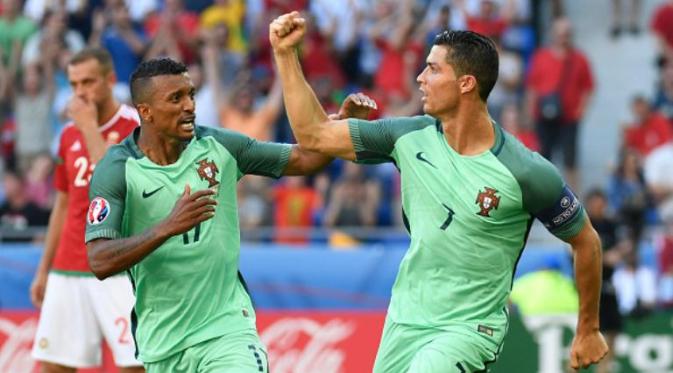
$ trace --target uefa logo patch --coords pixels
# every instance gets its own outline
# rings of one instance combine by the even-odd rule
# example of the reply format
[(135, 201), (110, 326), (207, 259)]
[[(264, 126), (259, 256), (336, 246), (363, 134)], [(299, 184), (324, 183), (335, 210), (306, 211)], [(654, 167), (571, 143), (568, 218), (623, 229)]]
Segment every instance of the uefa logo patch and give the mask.
[(108, 216), (110, 212), (110, 205), (107, 200), (101, 197), (95, 197), (91, 202), (87, 215), (87, 220), (88, 224), (92, 225), (96, 225), (102, 223)]

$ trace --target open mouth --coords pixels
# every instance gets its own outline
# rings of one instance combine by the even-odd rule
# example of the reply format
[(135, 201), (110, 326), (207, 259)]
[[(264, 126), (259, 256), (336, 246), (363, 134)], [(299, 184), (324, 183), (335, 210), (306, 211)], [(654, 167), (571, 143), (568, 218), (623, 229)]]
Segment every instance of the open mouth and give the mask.
[(181, 129), (192, 131), (194, 128), (194, 123), (195, 117), (190, 117), (181, 121), (179, 125)]

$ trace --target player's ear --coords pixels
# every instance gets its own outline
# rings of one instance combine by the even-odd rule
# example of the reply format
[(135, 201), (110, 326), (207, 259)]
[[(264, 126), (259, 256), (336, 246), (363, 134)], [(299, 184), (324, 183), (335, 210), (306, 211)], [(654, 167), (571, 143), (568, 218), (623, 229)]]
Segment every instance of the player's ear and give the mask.
[(461, 94), (469, 93), (470, 92), (474, 90), (477, 90), (477, 82), (476, 78), (472, 75), (463, 75), (458, 79), (459, 81), (459, 87)]
[(139, 103), (135, 105), (135, 106), (141, 120), (141, 123), (147, 123), (152, 122), (152, 114), (151, 109), (149, 105), (145, 103)]

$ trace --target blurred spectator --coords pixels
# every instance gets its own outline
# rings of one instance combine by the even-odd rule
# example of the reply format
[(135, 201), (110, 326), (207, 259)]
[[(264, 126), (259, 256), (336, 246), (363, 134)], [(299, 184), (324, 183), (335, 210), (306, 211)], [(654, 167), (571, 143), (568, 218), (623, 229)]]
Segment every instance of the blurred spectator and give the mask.
[[(15, 98), (16, 148), (15, 148), (19, 170), (24, 174), (36, 157), (49, 152), (52, 139), (51, 123), (50, 118), (52, 101), (54, 94), (54, 85), (51, 61), (47, 61), (42, 64), (30, 64), (25, 68), (20, 87)], [(43, 58), (50, 58), (58, 47), (48, 44), (43, 51)]]
[[(133, 21), (139, 23), (143, 22), (148, 15), (153, 13), (158, 9), (160, 4), (160, 0), (123, 0), (129, 10), (130, 15)], [(107, 3), (115, 3), (120, 0), (106, 0)]]
[(273, 14), (275, 19), (276, 16), (294, 11), (300, 11), (306, 9), (309, 2), (309, 0), (264, 0), (265, 7), (268, 13)]
[(342, 88), (346, 82), (346, 78), (338, 62), (334, 57), (334, 53), (329, 42), (324, 35), (320, 33), (316, 27), (312, 27), (313, 17), (310, 16), (306, 18), (308, 25), (308, 33), (305, 38), (305, 42), (302, 48), (301, 60), (306, 76), (309, 81), (330, 81), (330, 90)]
[(148, 36), (152, 41), (148, 51), (145, 56), (146, 60), (160, 56), (167, 56), (189, 64), (196, 56), (197, 43), (199, 34), (199, 19), (197, 14), (184, 9), (182, 0), (165, 0), (163, 10), (152, 14), (148, 16), (145, 22), (145, 30)]
[(327, 75), (319, 75), (308, 79), (309, 84), (313, 88), (317, 98), (321, 104), (326, 113), (336, 113), (339, 108), (339, 101), (340, 97), (335, 97), (340, 93), (336, 89), (337, 86), (331, 76)]
[(236, 53), (242, 58), (247, 52), (246, 42), (244, 37), (243, 28), (245, 13), (245, 2), (242, 0), (215, 0), (213, 5), (204, 10), (200, 17), (200, 25), (203, 29), (208, 30), (213, 28), (217, 25), (223, 24), (226, 28), (227, 32), (227, 37), (226, 48), (232, 52)]
[(128, 85), (131, 74), (142, 60), (144, 54), (148, 46), (148, 41), (141, 25), (133, 22), (130, 16), (129, 10), (123, 2), (118, 2), (96, 12), (93, 18), (93, 31), (90, 38), (90, 46), (103, 47), (108, 50), (112, 57), (116, 76), (118, 82)]
[(365, 177), (364, 168), (353, 163), (344, 161), (342, 174), (334, 183), (329, 199), (326, 206), (323, 223), (325, 227), (369, 227), (377, 225), (377, 213), (379, 206), (381, 189), (378, 180), (368, 179)]
[[(601, 189), (593, 189), (587, 195), (585, 205), (587, 214), (600, 238), (603, 253), (602, 280), (600, 303), (600, 328), (611, 351), (614, 347), (615, 339), (623, 327), (623, 323), (618, 304), (616, 289), (611, 280), (616, 268), (623, 260), (628, 246), (619, 242), (618, 237), (618, 223), (607, 214), (607, 197)], [(607, 373), (615, 356), (611, 354), (598, 365), (598, 372)]]
[(657, 40), (659, 49), (659, 63), (660, 65), (667, 61), (673, 61), (673, 0), (665, 0), (654, 12), (652, 17), (650, 26), (653, 33)]
[(579, 185), (576, 163), (577, 155), (577, 138), (579, 125), (584, 115), (593, 91), (593, 79), (588, 60), (581, 51), (574, 47), (572, 40), (572, 29), (569, 19), (562, 18), (554, 21), (552, 28), (553, 38), (551, 45), (537, 50), (532, 59), (527, 81), (527, 96), (528, 114), (535, 120), (541, 147), (541, 155), (550, 160), (555, 150), (559, 150), (563, 155), (565, 178), (573, 189), (577, 189)]
[(451, 13), (451, 7), (445, 4), (441, 6), (438, 11), (433, 11), (432, 9), (428, 9), (426, 16), (426, 22), (429, 24), (426, 27), (425, 45), (429, 46), (433, 44), (435, 36), (445, 30), (450, 28)]
[(48, 12), (64, 12), (65, 14), (78, 13), (82, 12), (84, 8), (86, 8), (88, 1), (80, 0), (62, 0), (58, 1), (48, 0), (26, 0), (25, 4), (23, 8), (23, 13), (37, 22), (41, 22)]
[[(5, 167), (5, 163), (3, 158), (1, 156), (0, 158), (0, 180), (2, 180), (4, 179)], [(5, 200), (5, 190), (4, 188), (0, 188), (0, 204), (2, 204)]]
[(494, 87), (489, 96), (488, 105), (489, 112), (493, 118), (500, 118), (504, 106), (510, 104), (518, 104), (520, 101), (520, 92), (522, 85), (524, 68), (522, 59), (520, 55), (511, 51), (504, 49), (499, 41), (495, 40), (499, 55), (499, 65), (498, 78)]
[(639, 156), (634, 151), (626, 149), (622, 149), (619, 158), (619, 162), (614, 172), (609, 181), (607, 193), (610, 208), (616, 214), (620, 221), (626, 228), (630, 237), (636, 242), (640, 242), (640, 240), (645, 222), (645, 214), (650, 204), (650, 200), (644, 178)]
[(455, 2), (463, 14), (467, 25), (467, 29), (487, 36), (496, 39), (500, 39), (514, 16), (516, 10), (515, 7), (516, 5), (514, 0), (507, 0), (505, 5), (500, 9), (495, 0), (480, 0), (478, 12), (475, 14), (470, 13), (464, 0), (456, 0)]
[(10, 169), (14, 169), (16, 165), (14, 150), (15, 133), (16, 128), (14, 119), (11, 115), (6, 115), (4, 118), (0, 117), (1, 122), (0, 123), (0, 155), (4, 159), (6, 168)]
[[(625, 31), (629, 32), (633, 35), (638, 35), (640, 32), (639, 22), (641, 11), (642, 0), (632, 0), (628, 1), (622, 0), (612, 0), (612, 25), (610, 29), (610, 36), (613, 38), (617, 38)], [(623, 19), (623, 2), (627, 2), (630, 3), (630, 8), (626, 14), (628, 18), (625, 23)]]
[[(423, 41), (424, 32), (420, 29), (416, 29), (417, 25), (412, 12), (412, 1), (405, 0), (396, 8), (390, 7), (389, 12), (384, 18), (379, 19), (377, 23), (371, 27), (369, 37), (381, 51), (381, 61), (374, 77), (375, 88), (382, 91), (389, 97), (397, 96), (404, 100), (409, 99), (411, 92), (417, 89), (404, 73), (410, 69), (415, 70), (421, 60), (424, 48)], [(385, 106), (385, 102), (378, 102), (378, 96), (374, 95), (379, 104)]]
[(270, 190), (271, 190), (269, 178), (252, 175), (246, 175), (238, 184), (239, 217), (242, 230), (248, 230), (273, 225), (271, 210)]
[(316, 29), (321, 33), (327, 44), (332, 52), (332, 57), (337, 59), (339, 64), (349, 81), (357, 81), (359, 77), (359, 60), (360, 54), (359, 31), (362, 27), (364, 13), (368, 6), (365, 0), (348, 0), (344, 1), (322, 0), (312, 0), (309, 5), (309, 9), (313, 16), (317, 25)]
[(578, 295), (572, 279), (561, 273), (561, 264), (558, 258), (549, 255), (540, 269), (522, 276), (515, 280), (510, 295), (511, 302), (515, 305), (522, 316), (527, 317), (531, 316), (552, 315), (578, 313)]
[(660, 217), (673, 215), (673, 171), (673, 141), (655, 148), (644, 160), (644, 176), (646, 184), (657, 206), (657, 209)]
[(654, 242), (658, 252), (658, 258), (660, 278), (659, 281), (659, 299), (662, 306), (668, 308), (673, 308), (673, 216), (663, 217), (664, 225), (664, 233)]
[(653, 104), (654, 108), (666, 117), (669, 121), (673, 121), (673, 61), (664, 64), (661, 71), (659, 85), (658, 83), (655, 99)]
[(506, 104), (502, 111), (500, 122), (501, 126), (508, 132), (514, 136), (528, 148), (533, 151), (539, 151), (539, 142), (536, 133), (525, 125), (522, 120), (522, 116), (519, 107), (515, 104)]
[(27, 42), (22, 57), (22, 63), (24, 66), (38, 62), (43, 52), (48, 48), (59, 48), (59, 53), (55, 53), (53, 62), (55, 63), (60, 56), (60, 50), (66, 50), (71, 53), (75, 53), (84, 48), (86, 44), (82, 36), (76, 31), (68, 27), (68, 22), (67, 13), (62, 10), (49, 11), (45, 13), (40, 29), (37, 33), (33, 34)]
[(632, 110), (635, 121), (624, 130), (624, 142), (626, 147), (637, 151), (639, 155), (646, 156), (654, 149), (661, 145), (673, 140), (673, 126), (664, 116), (657, 112), (653, 112), (649, 103), (643, 96), (636, 96), (632, 101)]
[(256, 109), (255, 100), (258, 92), (257, 87), (256, 80), (245, 78), (234, 86), (228, 94), (228, 98), (222, 107), (220, 114), (220, 122), (223, 128), (229, 129), (240, 132), (248, 136), (261, 141), (268, 141), (272, 139), (272, 128), (278, 116), (282, 106), (282, 88), (280, 80), (276, 78), (268, 95), (259, 105)]
[(298, 244), (307, 243), (309, 238), (308, 235), (290, 231), (293, 229), (302, 228), (311, 228), (314, 215), (322, 203), (318, 192), (310, 186), (306, 186), (306, 178), (302, 176), (294, 177), (286, 178), (274, 187), (273, 194), (275, 203), (274, 214), (274, 225), (276, 229), (275, 238), (275, 242), (289, 244)]
[(51, 209), (53, 203), (54, 191), (51, 187), (52, 182), (50, 177), (53, 169), (54, 164), (51, 157), (47, 154), (42, 154), (34, 159), (26, 173), (25, 182), (25, 187), (26, 193), (31, 201), (35, 202), (40, 207), (46, 209)]
[(197, 123), (204, 126), (219, 127), (219, 116), (218, 109), (222, 100), (222, 85), (220, 75), (221, 72), (218, 63), (218, 50), (211, 37), (212, 31), (204, 32), (204, 43), (200, 50), (201, 56), (200, 63), (196, 62), (188, 66), (189, 73), (196, 90), (195, 98), (195, 111)]
[(618, 268), (613, 275), (613, 282), (616, 289), (620, 312), (631, 317), (641, 317), (650, 313), (656, 305), (657, 295), (656, 275), (654, 271), (647, 267), (640, 265), (637, 251), (633, 247), (632, 243), (629, 243), (630, 246), (624, 258), (624, 265)]
[(233, 84), (241, 72), (245, 67), (245, 56), (232, 50), (227, 47), (229, 30), (225, 24), (221, 22), (216, 24), (211, 28), (202, 30), (202, 49), (201, 53), (203, 59), (203, 47), (208, 46), (214, 49), (214, 62), (218, 70), (218, 78), (217, 82), (223, 87), (230, 88)]
[[(42, 227), (47, 225), (49, 216), (49, 212), (37, 206), (34, 202), (30, 201), (25, 191), (25, 186), (24, 182), (19, 175), (10, 171), (5, 171), (3, 178), (3, 187), (5, 191), (6, 200), (0, 207), (0, 226), (5, 233), (18, 234), (31, 227)], [(2, 242), (29, 242), (34, 239), (30, 234), (26, 233), (25, 237), (2, 237)]]
[(0, 16), (0, 64), (6, 67), (11, 74), (9, 80), (13, 81), (13, 76), (18, 70), (21, 53), (23, 47), (31, 35), (37, 31), (36, 24), (21, 13), (20, 0), (2, 0), (2, 12)]

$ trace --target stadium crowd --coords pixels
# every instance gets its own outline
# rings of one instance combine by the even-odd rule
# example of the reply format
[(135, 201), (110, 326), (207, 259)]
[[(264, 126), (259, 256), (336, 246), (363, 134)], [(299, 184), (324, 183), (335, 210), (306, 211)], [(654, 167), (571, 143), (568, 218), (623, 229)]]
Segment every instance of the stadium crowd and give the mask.
[[(619, 291), (629, 293), (620, 296), (620, 309), (626, 314), (660, 306), (673, 306), (673, 172), (673, 85), (673, 1), (664, 2), (652, 17), (649, 30), (659, 39), (660, 57), (657, 62), (660, 83), (651, 98), (636, 96), (631, 103), (635, 120), (624, 128), (619, 161), (606, 184), (590, 190), (579, 179), (576, 167), (578, 130), (595, 89), (591, 63), (572, 43), (572, 24), (563, 18), (543, 29), (535, 28), (536, 2), (525, 0), (198, 0), (93, 0), (89, 1), (3, 0), (0, 5), (0, 170), (3, 186), (0, 190), (0, 224), (3, 241), (40, 241), (43, 230), (31, 228), (46, 225), (53, 201), (52, 172), (57, 158), (54, 151), (61, 131), (68, 121), (66, 110), (71, 93), (65, 70), (70, 56), (87, 45), (104, 46), (113, 56), (117, 80), (115, 94), (120, 101), (129, 103), (129, 75), (142, 60), (165, 55), (187, 63), (196, 88), (197, 124), (231, 129), (261, 140), (294, 142), (282, 105), (282, 92), (274, 71), (267, 30), (270, 20), (292, 10), (303, 10), (310, 21), (305, 46), (301, 53), (304, 71), (323, 106), (334, 112), (347, 94), (362, 91), (378, 102), (377, 117), (421, 114), (421, 102), (416, 80), (434, 35), (444, 28), (469, 29), (492, 37), (500, 51), (500, 78), (488, 101), (491, 116), (527, 146), (554, 160), (558, 150), (566, 179), (585, 199), (586, 206), (603, 240)], [(392, 164), (363, 167), (336, 161), (323, 173), (310, 177), (287, 178), (277, 182), (249, 175), (239, 184), (240, 222), (245, 232), (267, 227), (272, 234), (258, 239), (299, 245), (314, 240), (305, 228), (329, 227), (329, 241), (337, 246), (373, 239), (359, 231), (339, 233), (331, 227), (400, 227), (404, 223), (400, 212), (399, 175)], [(653, 242), (657, 252), (656, 269), (638, 265), (638, 252), (641, 241)], [(568, 51), (568, 58), (558, 58), (558, 50)], [(542, 35), (549, 35), (549, 43), (543, 41)], [(640, 32), (636, 24), (630, 32)]]

